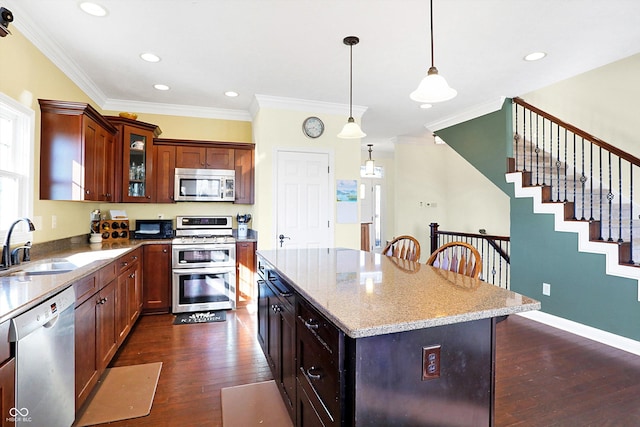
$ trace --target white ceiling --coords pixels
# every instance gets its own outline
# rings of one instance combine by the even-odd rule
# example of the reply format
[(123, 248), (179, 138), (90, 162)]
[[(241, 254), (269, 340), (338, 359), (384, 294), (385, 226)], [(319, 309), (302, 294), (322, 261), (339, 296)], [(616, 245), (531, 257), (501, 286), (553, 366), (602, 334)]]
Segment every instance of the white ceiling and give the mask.
[[(96, 0), (109, 11), (103, 19), (90, 16), (78, 9), (79, 0), (0, 0), (0, 5), (12, 10), (15, 20), (8, 29), (17, 28), (62, 69), (101, 107), (112, 110), (176, 114), (249, 120), (257, 96), (299, 99), (322, 117), (322, 111), (343, 111), (348, 118), (349, 86), (349, 49), (342, 41), (345, 36), (357, 35), (361, 42), (353, 48), (353, 92), (354, 112), (366, 109), (362, 117), (362, 129), (369, 135), (361, 143), (388, 145), (401, 139), (414, 140), (455, 121), (495, 104), (503, 96), (517, 96), (640, 52), (640, 0), (434, 0), (435, 64), (459, 96), (425, 111), (409, 98), (430, 65), (429, 1), (422, 0)], [(545, 51), (549, 55), (541, 61), (530, 63), (521, 58), (533, 51)], [(152, 52), (163, 58), (158, 64), (147, 63), (138, 58), (142, 52)], [(168, 84), (172, 90), (164, 92), (153, 89), (155, 83)], [(240, 92), (236, 99), (223, 96), (227, 89)]]

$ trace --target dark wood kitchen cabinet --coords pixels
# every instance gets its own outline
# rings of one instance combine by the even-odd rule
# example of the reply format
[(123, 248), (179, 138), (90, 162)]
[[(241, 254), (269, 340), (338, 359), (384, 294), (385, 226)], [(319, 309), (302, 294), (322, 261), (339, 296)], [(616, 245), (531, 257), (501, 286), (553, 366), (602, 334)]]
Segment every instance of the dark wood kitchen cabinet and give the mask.
[(217, 147), (178, 146), (176, 150), (176, 167), (181, 168), (194, 168), (217, 169), (234, 169), (234, 156), (235, 152), (233, 148)]
[(171, 244), (151, 244), (143, 246), (143, 306), (142, 310), (143, 314), (152, 314), (169, 313), (171, 309)]
[[(156, 138), (153, 143), (159, 150), (156, 157), (164, 160), (158, 160), (157, 165), (164, 164), (164, 170), (163, 174), (173, 180), (175, 168), (194, 168), (227, 169), (235, 171), (235, 204), (253, 204), (255, 199), (254, 191), (255, 159), (255, 144), (251, 143), (205, 141)], [(170, 199), (165, 197), (166, 202), (173, 202), (173, 181), (162, 184), (166, 188), (162, 194), (171, 194)], [(162, 197), (157, 195), (158, 203), (163, 202)], [(175, 163), (172, 163), (171, 155), (175, 155)], [(174, 147), (174, 153), (168, 147)], [(157, 172), (157, 176), (161, 173)]]
[(273, 277), (266, 270), (258, 282), (258, 322), (259, 340), (264, 352), (291, 419), (295, 422), (296, 388), (296, 358), (295, 351), (296, 347), (295, 326), (295, 295), (288, 289), (284, 283)]
[(116, 151), (117, 155), (116, 162), (118, 172), (116, 190), (121, 202), (134, 202), (151, 203), (156, 202), (156, 187), (154, 163), (153, 139), (161, 134), (161, 130), (157, 125), (141, 122), (131, 119), (113, 116), (109, 116), (105, 118), (118, 129), (116, 146), (118, 147)]
[(11, 353), (11, 345), (9, 339), (9, 331), (10, 321), (5, 321), (0, 326), (0, 414), (3, 414), (0, 423), (1, 427), (15, 426), (15, 423), (8, 415), (11, 408), (15, 407), (15, 358)]
[(41, 114), (40, 181), (40, 200), (77, 200), (111, 202), (117, 201), (115, 191), (115, 157), (116, 153), (115, 140), (117, 129), (102, 116), (90, 105), (85, 103), (39, 99)]
[(116, 319), (117, 341), (119, 347), (132, 329), (132, 328), (140, 314), (142, 305), (142, 248), (138, 248), (133, 251), (128, 253), (116, 260), (117, 276), (116, 307)]
[(176, 150), (174, 146), (160, 145), (154, 145), (154, 164), (156, 184), (155, 194), (156, 196), (156, 203), (171, 203), (175, 202), (174, 193), (176, 154)]
[(256, 265), (256, 241), (236, 241), (236, 263), (237, 267), (236, 278), (236, 307), (242, 307), (254, 301), (256, 297), (255, 292), (255, 280), (254, 276)]
[(75, 383), (76, 411), (80, 408), (97, 383), (104, 370), (116, 352), (117, 346), (115, 315), (115, 301), (116, 273), (115, 264), (111, 263), (94, 274), (84, 277), (73, 284), (76, 294), (75, 321)]
[(235, 186), (235, 199), (234, 203), (239, 204), (254, 204), (254, 156), (255, 150), (252, 148), (235, 148), (234, 165), (236, 179)]

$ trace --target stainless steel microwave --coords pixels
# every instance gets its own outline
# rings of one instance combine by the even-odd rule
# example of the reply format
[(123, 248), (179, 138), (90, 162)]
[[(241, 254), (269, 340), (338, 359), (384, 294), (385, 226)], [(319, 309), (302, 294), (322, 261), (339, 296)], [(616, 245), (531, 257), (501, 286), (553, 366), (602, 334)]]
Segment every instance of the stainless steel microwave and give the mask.
[(210, 169), (175, 168), (175, 178), (174, 197), (175, 201), (224, 201), (233, 202), (235, 199), (235, 170)]

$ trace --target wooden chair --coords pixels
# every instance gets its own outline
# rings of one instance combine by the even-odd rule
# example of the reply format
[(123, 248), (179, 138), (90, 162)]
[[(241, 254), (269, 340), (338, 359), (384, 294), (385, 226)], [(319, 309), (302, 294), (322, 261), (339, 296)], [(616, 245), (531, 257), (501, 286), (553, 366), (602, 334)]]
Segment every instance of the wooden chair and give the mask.
[(475, 278), (479, 277), (482, 271), (482, 260), (479, 251), (474, 247), (466, 242), (454, 241), (442, 245), (431, 254), (426, 263), (433, 266)]
[(418, 261), (420, 257), (420, 245), (417, 239), (408, 235), (402, 235), (395, 238), (386, 245), (382, 252), (383, 255), (391, 256), (392, 257), (405, 259), (411, 261)]

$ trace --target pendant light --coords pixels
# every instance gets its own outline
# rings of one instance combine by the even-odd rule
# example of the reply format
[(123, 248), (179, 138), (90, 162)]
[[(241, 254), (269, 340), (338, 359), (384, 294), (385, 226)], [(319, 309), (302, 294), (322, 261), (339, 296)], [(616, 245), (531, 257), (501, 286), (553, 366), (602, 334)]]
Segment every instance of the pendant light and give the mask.
[(443, 77), (438, 74), (438, 71), (434, 64), (434, 49), (433, 26), (433, 0), (430, 0), (431, 39), (431, 66), (428, 71), (426, 76), (421, 82), (416, 90), (410, 94), (410, 98), (415, 101), (422, 103), (436, 103), (446, 101), (452, 99), (457, 95), (457, 91), (451, 88)]
[(352, 115), (352, 50), (353, 46), (359, 43), (359, 38), (355, 36), (348, 36), (343, 39), (343, 44), (350, 46), (350, 89), (349, 112), (349, 116), (348, 121), (345, 125), (342, 130), (337, 136), (344, 139), (353, 139), (366, 137), (366, 135), (355, 121)]
[(375, 174), (375, 166), (374, 161), (372, 158), (372, 144), (367, 144), (369, 148), (368, 150), (369, 154), (369, 158), (365, 162), (365, 176), (374, 176)]

